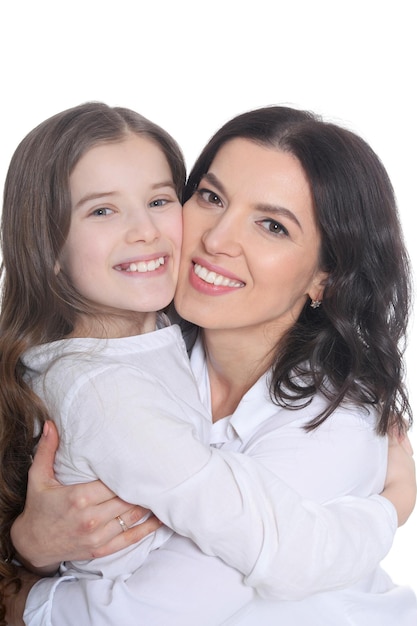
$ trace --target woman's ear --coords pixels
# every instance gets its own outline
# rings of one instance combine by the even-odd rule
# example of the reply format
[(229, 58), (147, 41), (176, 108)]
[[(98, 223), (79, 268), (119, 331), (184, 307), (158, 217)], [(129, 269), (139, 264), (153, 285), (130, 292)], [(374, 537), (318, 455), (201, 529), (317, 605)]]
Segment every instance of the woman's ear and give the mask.
[(56, 261), (54, 267), (54, 271), (55, 275), (58, 275), (61, 270), (61, 267), (59, 261)]
[(326, 284), (328, 277), (328, 273), (323, 271), (318, 271), (314, 277), (313, 282), (309, 291), (308, 295), (313, 302), (321, 302), (323, 299), (323, 294)]

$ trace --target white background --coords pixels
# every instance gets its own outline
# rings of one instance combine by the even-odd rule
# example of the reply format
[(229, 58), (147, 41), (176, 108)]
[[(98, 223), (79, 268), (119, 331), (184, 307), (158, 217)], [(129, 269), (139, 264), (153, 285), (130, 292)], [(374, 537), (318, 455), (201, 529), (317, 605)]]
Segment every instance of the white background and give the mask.
[[(90, 99), (135, 109), (167, 129), (181, 143), (189, 167), (211, 134), (227, 119), (247, 109), (270, 104), (286, 104), (313, 110), (360, 133), (379, 154), (393, 180), (412, 261), (416, 267), (415, 221), (417, 165), (416, 152), (416, 76), (417, 46), (415, 4), (414, 0), (274, 0), (212, 0), (208, 1), (190, 0), (74, 0), (67, 2), (40, 0), (9, 0), (0, 6), (0, 53), (2, 90), (0, 124), (0, 180), (1, 186), (13, 149), (34, 125), (56, 112)], [(400, 531), (385, 566), (397, 582), (411, 584), (417, 591), (417, 512)], [(415, 407), (414, 374), (417, 357), (416, 331), (411, 331), (407, 357), (409, 382)], [(416, 432), (411, 437), (417, 449)]]

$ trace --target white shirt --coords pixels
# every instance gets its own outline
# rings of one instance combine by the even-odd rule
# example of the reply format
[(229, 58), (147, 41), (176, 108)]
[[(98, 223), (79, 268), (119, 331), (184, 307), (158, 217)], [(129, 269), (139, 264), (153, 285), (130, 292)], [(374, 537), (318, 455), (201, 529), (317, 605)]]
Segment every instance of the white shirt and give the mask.
[[(300, 427), (315, 415), (325, 400), (318, 394), (308, 408), (293, 412), (278, 407), (270, 401), (266, 375), (245, 395), (234, 415), (213, 425), (211, 451), (200, 445), (187, 427), (159, 423), (165, 443), (151, 461), (159, 466), (167, 453), (170, 470), (155, 473), (143, 490), (143, 500), (160, 518), (181, 533), (189, 535), (207, 554), (216, 554), (242, 572), (243, 576), (216, 557), (205, 556), (191, 541), (176, 535), (148, 556), (146, 562), (131, 575), (112, 580), (45, 580), (37, 584), (29, 595), (25, 617), (27, 625), (70, 624), (145, 624), (155, 626), (216, 626), (220, 624), (284, 624), (294, 626), (390, 625), (413, 626), (417, 623), (416, 599), (409, 590), (397, 588), (376, 566), (390, 547), (396, 524), (394, 508), (382, 497), (363, 498), (382, 489), (386, 466), (386, 440), (373, 434), (374, 416), (351, 406), (340, 407), (320, 428), (308, 434)], [(209, 407), (208, 376), (200, 344), (193, 351), (192, 365), (204, 403)], [(275, 600), (259, 600), (248, 585), (256, 587), (260, 594)], [(184, 462), (174, 478), (172, 470), (181, 457)], [(177, 434), (174, 446), (170, 445), (175, 430)]]
[[(60, 442), (55, 461), (55, 475), (62, 484), (72, 484), (100, 479), (123, 499), (133, 503), (138, 501), (141, 481), (146, 481), (146, 472), (140, 452), (142, 433), (157, 421), (156, 415), (169, 411), (170, 418), (187, 422), (198, 439), (209, 445), (211, 417), (201, 404), (179, 326), (170, 326), (138, 336), (110, 339), (78, 338), (61, 340), (32, 348), (24, 354), (23, 359), (32, 388), (44, 402), (59, 431)], [(68, 575), (74, 570), (74, 575), (112, 577), (133, 572), (142, 564), (151, 549), (159, 547), (173, 532), (166, 527), (162, 527), (139, 543), (113, 555), (86, 561), (66, 562), (62, 568)], [(152, 457), (148, 454), (147, 459), (153, 464)]]

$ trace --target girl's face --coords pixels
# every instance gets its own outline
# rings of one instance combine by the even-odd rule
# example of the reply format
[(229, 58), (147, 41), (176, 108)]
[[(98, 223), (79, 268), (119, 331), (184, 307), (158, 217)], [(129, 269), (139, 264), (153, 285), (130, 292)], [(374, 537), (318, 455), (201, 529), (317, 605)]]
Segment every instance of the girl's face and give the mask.
[(308, 181), (298, 160), (291, 154), (262, 146), (245, 139), (238, 138), (228, 142), (220, 149), (194, 195), (183, 207), (184, 234), (180, 275), (175, 300), (178, 312), (185, 318), (207, 329), (244, 329), (246, 338), (251, 329), (259, 329), (275, 342), (297, 319), (308, 298), (321, 299), (322, 285), (326, 275), (319, 268), (320, 237), (315, 221), (312, 199)]
[(177, 197), (169, 165), (161, 149), (148, 138), (132, 134), (123, 141), (98, 145), (89, 150), (78, 162), (70, 177), (72, 212), (70, 231), (57, 267), (68, 274), (78, 293), (97, 305), (123, 311), (144, 313), (139, 319), (146, 320), (146, 314), (151, 313), (149, 320), (154, 324), (154, 312), (164, 307), (172, 300), (177, 281), (182, 233), (182, 207)]

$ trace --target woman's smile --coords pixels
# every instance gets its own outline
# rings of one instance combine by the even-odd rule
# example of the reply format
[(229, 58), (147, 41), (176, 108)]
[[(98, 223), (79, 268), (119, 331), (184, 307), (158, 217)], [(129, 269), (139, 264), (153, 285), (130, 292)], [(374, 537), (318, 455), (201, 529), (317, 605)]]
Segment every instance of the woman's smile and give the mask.
[(184, 318), (206, 329), (243, 328), (246, 334), (250, 328), (263, 329), (271, 325), (276, 341), (294, 323), (308, 299), (320, 299), (324, 274), (319, 267), (320, 238), (316, 224), (310, 188), (301, 165), (293, 155), (276, 149), (262, 146), (245, 139), (233, 139), (222, 146), (191, 198), (185, 203), (183, 211), (184, 232), (179, 281), (175, 298), (176, 308)]
[(202, 262), (201, 263), (195, 262), (191, 265), (195, 275), (203, 281), (214, 286), (238, 288), (244, 287), (244, 283), (236, 278), (229, 275), (227, 271), (223, 271), (215, 270), (210, 264)]

